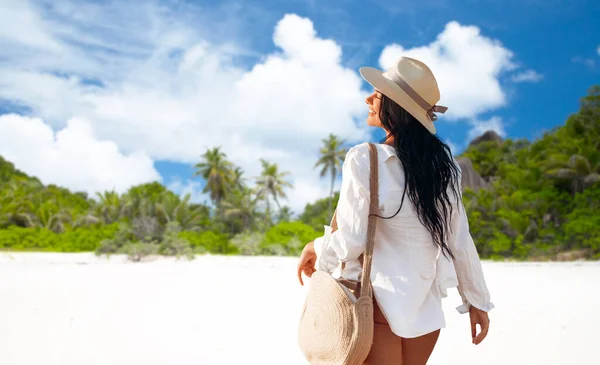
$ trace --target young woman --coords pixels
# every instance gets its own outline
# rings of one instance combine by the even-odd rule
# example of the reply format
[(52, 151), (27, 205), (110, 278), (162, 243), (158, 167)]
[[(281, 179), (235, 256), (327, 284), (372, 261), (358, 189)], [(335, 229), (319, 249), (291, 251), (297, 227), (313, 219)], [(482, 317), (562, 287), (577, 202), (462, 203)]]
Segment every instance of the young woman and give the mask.
[[(379, 208), (371, 275), (375, 301), (375, 328), (373, 344), (365, 365), (425, 365), (445, 324), (441, 301), (449, 287), (458, 287), (463, 303), (458, 312), (470, 314), (473, 344), (479, 344), (487, 336), (489, 324), (488, 311), (493, 308), (477, 252), (471, 237), (460, 191), (461, 172), (447, 145), (435, 136), (435, 113), (443, 113), (447, 108), (435, 105), (441, 99), (437, 83), (430, 69), (423, 63), (414, 59), (403, 57), (385, 73), (370, 67), (360, 68), (361, 76), (376, 89), (366, 100), (369, 110), (367, 125), (384, 129), (386, 136), (385, 143), (377, 145), (379, 170)], [(349, 149), (343, 166), (342, 183), (336, 216), (337, 231), (325, 226), (325, 235), (305, 245), (298, 267), (298, 276), (302, 284), (302, 273), (310, 277), (315, 270), (335, 272), (347, 279), (358, 280), (361, 269), (359, 258), (365, 249), (369, 203), (369, 155), (367, 143)], [(339, 262), (345, 262), (344, 269), (340, 269)], [(479, 323), (481, 330), (477, 335), (476, 327)]]

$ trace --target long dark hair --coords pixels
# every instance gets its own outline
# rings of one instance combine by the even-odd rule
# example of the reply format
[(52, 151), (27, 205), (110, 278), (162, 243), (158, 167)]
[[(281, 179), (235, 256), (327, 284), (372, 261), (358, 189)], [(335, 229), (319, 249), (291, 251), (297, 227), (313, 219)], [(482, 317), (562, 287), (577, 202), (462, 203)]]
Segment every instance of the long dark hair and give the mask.
[[(382, 125), (388, 133), (385, 140), (394, 137), (394, 145), (396, 153), (402, 164), (406, 182), (403, 197), (407, 192), (409, 198), (414, 205), (420, 222), (428, 229), (432, 236), (434, 243), (441, 248), (445, 257), (454, 257), (446, 242), (449, 226), (449, 222), (453, 212), (452, 201), (448, 193), (449, 187), (457, 202), (461, 195), (457, 190), (459, 175), (459, 170), (454, 161), (449, 146), (442, 142), (436, 135), (432, 134), (414, 117), (392, 100), (382, 94), (379, 115)], [(380, 217), (388, 219), (392, 218), (400, 212), (402, 205), (392, 217)]]

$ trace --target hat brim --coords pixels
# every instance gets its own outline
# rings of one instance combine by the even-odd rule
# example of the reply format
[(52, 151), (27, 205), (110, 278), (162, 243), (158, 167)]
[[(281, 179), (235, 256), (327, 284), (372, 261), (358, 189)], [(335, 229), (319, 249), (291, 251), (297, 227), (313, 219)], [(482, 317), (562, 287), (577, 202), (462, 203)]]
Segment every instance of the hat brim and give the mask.
[(430, 119), (425, 110), (421, 107), (395, 83), (383, 76), (383, 72), (381, 70), (371, 67), (361, 67), (359, 70), (361, 77), (372, 86), (386, 96), (398, 104), (414, 117), (432, 134), (436, 134), (436, 129), (433, 123)]

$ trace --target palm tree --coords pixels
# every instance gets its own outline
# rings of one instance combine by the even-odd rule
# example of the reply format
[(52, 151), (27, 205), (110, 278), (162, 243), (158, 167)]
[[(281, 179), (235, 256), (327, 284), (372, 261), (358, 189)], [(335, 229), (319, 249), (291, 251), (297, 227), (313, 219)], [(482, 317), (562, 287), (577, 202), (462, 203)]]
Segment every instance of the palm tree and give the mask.
[(127, 201), (119, 195), (120, 194), (114, 191), (106, 191), (102, 193), (97, 193), (99, 201), (95, 207), (95, 216), (100, 217), (106, 225), (118, 221), (127, 216)]
[[(566, 163), (555, 162), (555, 167), (546, 171), (547, 175), (553, 178), (570, 181), (571, 185), (571, 190), (573, 194), (583, 191), (587, 187), (599, 181), (600, 181), (600, 163), (593, 167), (588, 159), (584, 156), (575, 154), (571, 156)], [(560, 160), (560, 156), (553, 156), (554, 161)]]
[(46, 201), (36, 210), (34, 218), (36, 223), (33, 225), (40, 227), (49, 229), (57, 233), (61, 233), (65, 231), (65, 224), (70, 222), (70, 217), (66, 209), (62, 209), (56, 205), (53, 201)]
[(204, 161), (197, 163), (194, 167), (197, 169), (193, 176), (201, 176), (207, 181), (202, 193), (210, 193), (211, 200), (218, 206), (225, 196), (232, 181), (232, 163), (226, 160), (226, 156), (220, 149), (220, 147), (216, 147), (208, 150), (202, 156)]
[(243, 171), (240, 167), (236, 166), (231, 172), (231, 178), (232, 176), (231, 185), (231, 189), (236, 190), (240, 190), (238, 191), (244, 190), (245, 186), (245, 180), (243, 176), (244, 172)]
[(266, 204), (265, 221), (267, 226), (271, 218), (270, 213), (270, 198), (273, 198), (279, 209), (282, 207), (280, 207), (279, 198), (287, 198), (283, 188), (292, 187), (292, 184), (284, 180), (285, 176), (289, 175), (289, 172), (279, 172), (277, 164), (272, 164), (265, 160), (261, 159), (263, 170), (260, 176), (256, 180), (256, 195), (259, 200), (264, 200)]
[(201, 206), (190, 204), (191, 194), (187, 194), (181, 199), (177, 196), (168, 192), (163, 194), (160, 201), (156, 203), (156, 215), (158, 218), (159, 222), (165, 226), (169, 223), (173, 222), (177, 222), (181, 228), (185, 230), (197, 230), (201, 227), (204, 214), (202, 211)]
[(9, 225), (14, 225), (27, 228), (36, 227), (46, 228), (58, 233), (64, 232), (66, 224), (71, 222), (75, 212), (72, 206), (68, 207), (67, 203), (61, 200), (61, 196), (54, 194), (56, 192), (50, 188), (44, 186), (38, 181), (19, 178), (2, 185), (2, 194), (0, 194), (0, 227), (5, 227)]
[[(0, 199), (0, 227), (4, 228), (10, 225), (14, 225), (26, 227), (30, 219), (29, 213), (35, 209), (34, 205), (32, 202), (32, 190), (26, 181), (14, 179), (7, 183), (2, 183), (0, 186), (1, 190)], [(0, 156), (0, 158), (0, 164), (2, 161)]]
[(65, 231), (65, 224), (70, 223), (71, 221), (71, 214), (66, 208), (62, 208), (56, 204), (55, 200), (47, 200), (37, 207), (32, 201), (26, 201), (21, 203), (9, 205), (10, 208), (14, 208), (15, 212), (9, 215), (9, 223), (28, 228), (37, 227), (49, 229), (57, 233), (61, 233)]
[(320, 157), (313, 168), (321, 166), (322, 168), (320, 174), (321, 178), (322, 178), (329, 174), (331, 178), (329, 209), (329, 216), (332, 217), (332, 207), (333, 195), (335, 180), (339, 172), (341, 171), (344, 158), (347, 152), (342, 146), (345, 142), (344, 140), (340, 140), (337, 136), (330, 134), (327, 139), (323, 139), (323, 146), (320, 150)]
[(241, 219), (243, 223), (243, 227), (244, 231), (248, 230), (254, 225), (254, 221), (256, 217), (256, 211), (257, 199), (254, 197), (250, 188), (241, 188), (243, 189), (236, 190), (223, 201), (224, 214), (226, 218), (231, 218), (233, 217)]
[(284, 207), (280, 209), (277, 219), (278, 223), (283, 222), (289, 222), (291, 221), (293, 217), (293, 213), (290, 207), (288, 206), (284, 206)]

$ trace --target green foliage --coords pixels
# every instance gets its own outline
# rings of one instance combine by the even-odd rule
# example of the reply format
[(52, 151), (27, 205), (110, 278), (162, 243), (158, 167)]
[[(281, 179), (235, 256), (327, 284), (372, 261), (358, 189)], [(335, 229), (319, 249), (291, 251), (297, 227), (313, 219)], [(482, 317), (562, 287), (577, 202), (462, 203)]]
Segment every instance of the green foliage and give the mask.
[(232, 253), (233, 248), (229, 246), (228, 235), (212, 231), (195, 232), (185, 231), (179, 233), (179, 237), (188, 241), (195, 250), (218, 254), (225, 254)]
[(223, 202), (221, 208), (223, 213), (219, 215), (229, 220), (230, 226), (235, 229), (235, 232), (245, 231), (256, 228), (257, 212), (257, 200), (250, 188), (242, 187), (231, 192)]
[(148, 256), (157, 255), (160, 248), (159, 244), (153, 241), (145, 242), (147, 241), (131, 241), (124, 244), (120, 249), (118, 253), (126, 254), (129, 260), (136, 262), (140, 262), (144, 258)]
[(14, 179), (19, 180), (25, 180), (34, 181), (39, 183), (39, 180), (31, 177), (19, 170), (15, 168), (14, 164), (6, 160), (0, 155), (0, 185)]
[(572, 203), (572, 209), (566, 217), (566, 221), (564, 225), (564, 233), (567, 240), (580, 243), (582, 247), (591, 249), (595, 253), (600, 253), (600, 213), (600, 184), (596, 184), (593, 188), (587, 189), (582, 194), (577, 194)]
[(279, 200), (286, 197), (285, 188), (291, 188), (292, 184), (284, 179), (290, 172), (281, 172), (276, 164), (271, 163), (261, 158), (262, 169), (263, 168), (261, 175), (256, 180), (256, 198), (260, 201), (265, 201), (264, 224), (263, 229), (270, 227), (272, 223), (271, 210), (270, 202), (272, 197), (278, 207), (281, 211)]
[(62, 234), (55, 234), (59, 239), (60, 244), (57, 251), (66, 252), (76, 252), (95, 251), (101, 241), (114, 236), (118, 229), (118, 224), (111, 224), (109, 225), (100, 225), (93, 227), (82, 227), (71, 229)]
[(163, 185), (158, 182), (153, 182), (151, 183), (147, 183), (131, 187), (125, 195), (133, 200), (139, 200), (143, 199), (147, 200), (152, 203), (156, 203), (162, 200), (165, 194), (172, 197), (176, 197), (176, 195), (170, 191)]
[(263, 249), (262, 251), (261, 245), (264, 240), (265, 235), (261, 233), (257, 232), (246, 232), (235, 235), (230, 241), (230, 244), (235, 247), (240, 255), (258, 255), (263, 254)]
[(306, 243), (313, 240), (321, 234), (320, 231), (317, 231), (312, 227), (301, 222), (283, 222), (271, 228), (266, 232), (264, 240), (261, 245), (263, 252), (267, 254), (286, 255), (299, 255)]
[(16, 251), (43, 251), (66, 252), (79, 252), (92, 251), (96, 250), (102, 240), (109, 239), (114, 236), (118, 228), (117, 224), (89, 227), (79, 227), (67, 230), (66, 232), (58, 234), (49, 229), (40, 227), (28, 228), (13, 226), (4, 229), (0, 229), (0, 249), (5, 250), (9, 249)]
[(203, 193), (210, 193), (210, 197), (217, 206), (226, 195), (236, 175), (233, 172), (233, 164), (226, 159), (226, 155), (220, 151), (220, 146), (209, 150), (202, 156), (203, 160), (194, 166), (196, 169), (195, 176), (201, 176), (206, 182)]
[(330, 134), (327, 139), (322, 139), (323, 146), (320, 150), (320, 157), (314, 167), (321, 167), (320, 174), (321, 178), (328, 176), (330, 177), (330, 192), (328, 210), (328, 215), (333, 216), (333, 200), (335, 179), (341, 171), (342, 167), (347, 151), (343, 146), (345, 142), (344, 140), (340, 140), (337, 136)]
[(130, 227), (125, 223), (120, 223), (117, 230), (112, 237), (107, 238), (101, 241), (95, 251), (97, 255), (108, 255), (118, 253), (122, 251), (124, 246), (129, 243), (135, 241), (134, 236), (131, 231)]
[[(330, 199), (328, 198), (318, 199), (315, 203), (310, 204), (306, 204), (304, 211), (299, 217), (300, 221), (314, 228), (315, 230), (322, 231), (324, 226), (329, 224), (331, 220), (331, 215), (329, 211), (329, 207)], [(339, 192), (336, 192), (333, 197), (333, 210), (337, 209), (337, 203), (339, 199)]]
[[(196, 174), (205, 179), (204, 192), (210, 194), (213, 206), (192, 203), (190, 195), (180, 197), (158, 182), (137, 185), (122, 193), (107, 191), (90, 198), (85, 192), (75, 192), (53, 185), (46, 185), (15, 168), (13, 164), (0, 157), (0, 249), (70, 252), (95, 251), (99, 254), (126, 253), (133, 261), (155, 254), (192, 257), (196, 253), (258, 255), (298, 255), (305, 244), (322, 234), (323, 226), (330, 223), (332, 210), (336, 208), (339, 194), (308, 204), (296, 221), (289, 207), (280, 207), (280, 200), (287, 196), (286, 190), (292, 187), (287, 175), (276, 164), (261, 160), (262, 172), (255, 180), (255, 188), (246, 187), (243, 171), (228, 160), (218, 147), (207, 151), (195, 166)], [(488, 182), (489, 188), (464, 191), (463, 196), (473, 238), (481, 257), (495, 259), (555, 258), (568, 252), (581, 252), (586, 258), (600, 257), (600, 117), (600, 86), (594, 86), (581, 102), (580, 110), (569, 117), (564, 125), (547, 132), (535, 141), (518, 140), (488, 141), (471, 145), (462, 155), (471, 159), (475, 170)], [(342, 141), (331, 134), (324, 142), (317, 163), (322, 177), (329, 178), (331, 192), (345, 152)]]
[(277, 215), (277, 223), (288, 222), (294, 221), (293, 220), (293, 212), (289, 206), (283, 206), (279, 211)]
[(126, 223), (121, 223), (110, 239), (103, 239), (96, 249), (96, 255), (126, 254), (131, 261), (138, 262), (147, 256), (159, 254), (169, 256), (176, 256), (177, 258), (184, 256), (190, 259), (194, 258), (194, 251), (189, 242), (180, 236), (181, 232), (181, 228), (177, 222), (171, 222), (166, 227), (164, 233), (161, 237), (154, 237), (151, 235), (144, 235), (139, 232), (140, 228), (129, 227)]
[(172, 222), (167, 225), (162, 242), (160, 244), (159, 249), (159, 253), (163, 255), (170, 256), (176, 256), (177, 258), (184, 256), (189, 259), (193, 259), (194, 255), (194, 251), (191, 246), (190, 242), (180, 236), (181, 230), (180, 224), (176, 222)]
[(569, 118), (564, 126), (556, 128), (532, 143), (522, 141), (484, 142), (470, 147), (463, 155), (471, 159), (475, 168), (484, 178), (492, 183), (492, 189), (475, 192), (465, 191), (464, 197), (473, 236), (481, 256), (498, 259), (503, 258), (552, 257), (561, 252), (586, 249), (590, 258), (600, 253), (600, 230), (596, 228), (600, 222), (600, 161), (600, 87), (594, 87), (582, 101), (581, 110)]

